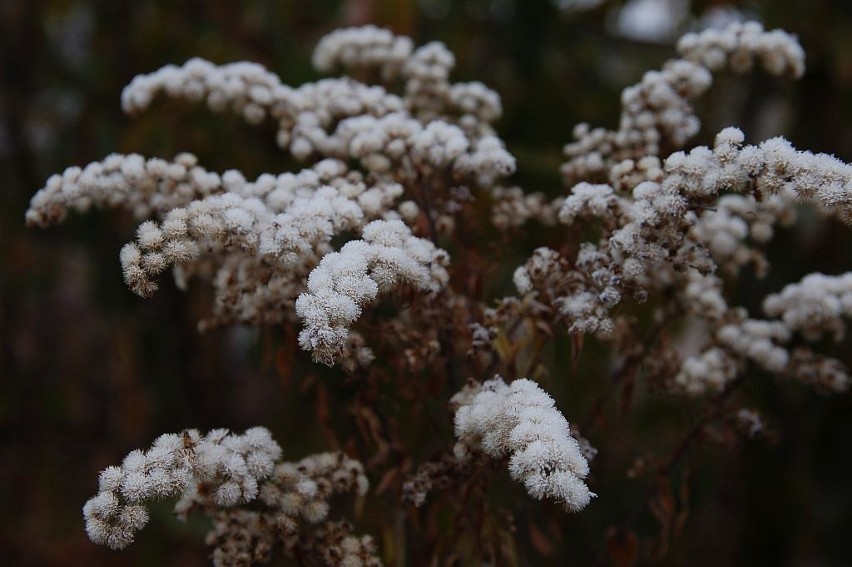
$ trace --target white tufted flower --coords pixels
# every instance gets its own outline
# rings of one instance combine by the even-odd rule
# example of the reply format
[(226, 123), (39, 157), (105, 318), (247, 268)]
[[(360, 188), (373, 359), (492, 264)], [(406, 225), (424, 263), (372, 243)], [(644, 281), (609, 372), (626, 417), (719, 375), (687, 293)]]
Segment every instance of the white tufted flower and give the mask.
[(582, 454), (577, 440), (571, 436), (568, 423), (555, 406), (553, 399), (536, 384), (528, 379), (520, 379), (507, 384), (499, 376), (482, 384), (469, 385), (453, 397), (450, 403), (456, 407), (455, 429), (458, 440), (456, 454), (462, 459), (471, 451), (481, 451), (495, 459), (509, 458), (509, 471), (513, 478), (524, 483), (528, 493), (536, 499), (553, 498), (570, 511), (579, 511), (586, 507), (594, 495), (583, 482), (589, 471), (588, 463)]
[(273, 474), (273, 465), (281, 457), (281, 449), (265, 428), (257, 427), (247, 431), (242, 435), (235, 435), (223, 430), (215, 430), (202, 437), (196, 430), (189, 430), (180, 435), (169, 434), (159, 437), (148, 451), (135, 450), (126, 457), (120, 467), (109, 467), (101, 473), (99, 486), (100, 492), (86, 503), (83, 509), (87, 533), (93, 542), (106, 545), (114, 549), (121, 549), (133, 542), (136, 532), (142, 529), (149, 519), (143, 504), (148, 499), (180, 496), (184, 499), (198, 498), (198, 483), (205, 483), (205, 494), (212, 494), (216, 505), (228, 507), (253, 500), (257, 494), (258, 482)]
[(378, 292), (385, 292), (403, 282), (426, 291), (436, 291), (446, 284), (447, 274), (444, 268), (446, 255), (429, 241), (413, 236), (405, 223), (398, 221), (374, 221), (363, 228), (362, 240), (349, 241), (339, 252), (327, 253), (308, 278), (307, 291), (296, 299), (296, 314), (303, 319), (304, 327), (299, 336), (299, 343), (302, 348), (311, 352), (314, 359), (329, 365), (333, 364), (343, 350), (349, 335), (349, 328), (361, 314), (361, 308), (376, 298)]

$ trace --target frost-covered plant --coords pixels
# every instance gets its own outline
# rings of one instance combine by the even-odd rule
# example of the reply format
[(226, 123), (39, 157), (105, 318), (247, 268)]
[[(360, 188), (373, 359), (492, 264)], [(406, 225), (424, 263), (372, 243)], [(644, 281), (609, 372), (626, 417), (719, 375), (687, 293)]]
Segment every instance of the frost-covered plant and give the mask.
[[(249, 564), (267, 559), (276, 547), (283, 546), (290, 556), (327, 556), (330, 546), (341, 545), (340, 562), (363, 560), (365, 565), (378, 564), (371, 539), (357, 538), (347, 533), (339, 543), (327, 533), (340, 532), (342, 524), (327, 521), (330, 496), (351, 491), (364, 495), (369, 487), (361, 464), (341, 454), (326, 453), (309, 457), (297, 463), (280, 462), (282, 450), (265, 428), (257, 427), (235, 436), (226, 430), (214, 430), (203, 436), (197, 430), (161, 435), (147, 451), (133, 450), (120, 465), (106, 468), (100, 473), (99, 494), (87, 501), (83, 509), (87, 533), (93, 542), (121, 550), (133, 542), (136, 533), (149, 521), (144, 501), (178, 496), (174, 514), (183, 519), (191, 512), (197, 510), (212, 517), (214, 526), (208, 537), (215, 565)], [(256, 500), (260, 509), (248, 508)]]
[(460, 460), (468, 459), (470, 452), (481, 451), (498, 460), (510, 455), (509, 468), (512, 477), (523, 482), (530, 495), (537, 499), (548, 497), (557, 500), (569, 511), (579, 511), (586, 507), (594, 495), (583, 482), (589, 471), (589, 466), (576, 439), (571, 436), (568, 422), (554, 406), (554, 400), (534, 382), (527, 379), (518, 379), (507, 385), (499, 376), (482, 383), (475, 383), (465, 388), (451, 399), (451, 405), (456, 407), (455, 426), (458, 442), (454, 451)]
[[(486, 499), (484, 487), (503, 463), (533, 498), (553, 500), (576, 513), (607, 492), (590, 466), (600, 410), (619, 388), (631, 393), (636, 382), (704, 409), (669, 459), (651, 467), (655, 481), (668, 475), (704, 429), (717, 422), (753, 438), (765, 424), (736, 394), (753, 369), (839, 393), (848, 389), (849, 376), (841, 361), (816, 353), (809, 344), (826, 335), (842, 340), (852, 308), (851, 275), (812, 274), (764, 299), (764, 318), (732, 303), (727, 288), (748, 265), (762, 278), (772, 269), (762, 250), (779, 228), (793, 226), (800, 203), (811, 204), (821, 214), (852, 222), (852, 166), (828, 155), (796, 150), (783, 137), (750, 144), (739, 128), (723, 128), (711, 146), (687, 147), (701, 125), (690, 104), (709, 89), (715, 73), (761, 71), (781, 78), (798, 78), (804, 73), (804, 53), (794, 37), (752, 22), (685, 36), (678, 44), (678, 57), (623, 91), (621, 120), (616, 131), (579, 124), (565, 150), (564, 190), (532, 193), (506, 183), (516, 164), (492, 125), (501, 115), (500, 97), (481, 83), (451, 83), (454, 55), (440, 42), (416, 48), (411, 40), (372, 26), (334, 31), (319, 42), (312, 61), (321, 72), (341, 68), (352, 75), (291, 87), (260, 65), (240, 63), (219, 66), (199, 59), (136, 77), (121, 95), (124, 111), (139, 114), (162, 95), (206, 103), (213, 111), (232, 110), (252, 124), (271, 121), (279, 147), (305, 166), (300, 171), (261, 175), (252, 181), (236, 170), (213, 173), (184, 152), (171, 161), (119, 154), (51, 177), (31, 201), (27, 224), (46, 227), (93, 206), (125, 209), (141, 221), (134, 240), (120, 251), (127, 286), (145, 298), (155, 293), (160, 275), (170, 267), (180, 288), (193, 278), (213, 286), (214, 304), (201, 330), (234, 324), (301, 326), (297, 343), (318, 362), (338, 367), (361, 387), (352, 415), (378, 453), (361, 457), (369, 472), (382, 476), (381, 488), (422, 509), (428, 500)], [(136, 451), (101, 474), (100, 493), (84, 506), (88, 535), (96, 542), (123, 549), (148, 520), (143, 503), (150, 498), (177, 496), (179, 516), (198, 509), (214, 520), (208, 539), (217, 565), (240, 565), (266, 561), (276, 547), (305, 564), (376, 565), (380, 559), (373, 539), (354, 536), (351, 524), (326, 520), (330, 495), (368, 488), (363, 466), (349, 456), (325, 454), (294, 463), (280, 463), (281, 450), (264, 428), (255, 428), (238, 437), (223, 430), (162, 436), (147, 452)], [(545, 348), (566, 334), (579, 357), (584, 335), (598, 339), (612, 352), (614, 372), (600, 399), (589, 402), (591, 417), (571, 427), (552, 399), (533, 379), (505, 380), (499, 376), (546, 376)], [(439, 439), (444, 455), (429, 462), (424, 455), (407, 455), (392, 420), (382, 416), (383, 396), (396, 393), (417, 412), (429, 395), (448, 401), (457, 439)], [(561, 229), (562, 242), (543, 242), (520, 267), (508, 266), (485, 245), (496, 233), (503, 243), (532, 220)], [(483, 290), (482, 272), (507, 267), (518, 294), (493, 302)], [(405, 562), (400, 546), (386, 546), (386, 557)], [(486, 532), (470, 515), (458, 525)], [(479, 558), (499, 562), (497, 550)], [(565, 373), (551, 366), (551, 381)]]

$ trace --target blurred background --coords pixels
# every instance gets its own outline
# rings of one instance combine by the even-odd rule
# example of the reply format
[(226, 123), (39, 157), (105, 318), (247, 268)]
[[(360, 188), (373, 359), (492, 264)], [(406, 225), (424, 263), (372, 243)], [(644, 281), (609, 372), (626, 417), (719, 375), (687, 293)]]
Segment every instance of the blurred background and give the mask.
[[(722, 76), (698, 106), (703, 125), (698, 142), (707, 143), (722, 126), (740, 124), (751, 143), (782, 133), (798, 148), (826, 152), (852, 162), (852, 3), (847, 0), (778, 0), (771, 2), (659, 0), (326, 0), (166, 1), (1, 0), (0, 5), (0, 565), (205, 565), (204, 522), (181, 524), (170, 517), (170, 504), (155, 505), (151, 522), (131, 548), (119, 554), (91, 544), (84, 535), (81, 506), (96, 491), (97, 472), (163, 433), (189, 428), (268, 426), (292, 460), (328, 448), (328, 438), (312, 417), (321, 403), (346, 398), (345, 388), (323, 387), (311, 365), (290, 366), (292, 335), (239, 328), (201, 336), (195, 326), (210, 304), (202, 290), (181, 295), (166, 277), (154, 299), (140, 300), (123, 286), (117, 253), (136, 228), (131, 217), (113, 212), (73, 215), (63, 225), (46, 231), (24, 229), (23, 217), (29, 200), (51, 174), (119, 152), (166, 158), (191, 150), (209, 170), (241, 169), (248, 177), (289, 167), (276, 148), (272, 128), (251, 128), (239, 118), (174, 101), (160, 101), (145, 115), (131, 119), (120, 113), (119, 95), (132, 76), (198, 56), (220, 63), (243, 60), (260, 62), (292, 86), (319, 78), (310, 66), (310, 52), (319, 37), (337, 27), (372, 22), (413, 37), (416, 44), (441, 39), (457, 55), (456, 80), (481, 80), (501, 94), (505, 112), (497, 129), (520, 162), (516, 182), (527, 189), (559, 193), (561, 149), (576, 122), (615, 127), (621, 90), (674, 55), (673, 41), (685, 31), (750, 17), (797, 34), (807, 53), (807, 75), (797, 84)], [(694, 487), (701, 495), (686, 527), (660, 565), (852, 565), (848, 534), (852, 521), (852, 408), (849, 396), (825, 397), (798, 385), (763, 382), (771, 387), (755, 396), (776, 431), (776, 443), (754, 442), (737, 451), (710, 456)], [(605, 530), (631, 511), (618, 502), (633, 491), (623, 474), (596, 479), (601, 498), (587, 511), (546, 534), (519, 532), (529, 565), (607, 563)], [(742, 288), (745, 302), (814, 270), (836, 274), (851, 269), (849, 230), (833, 222), (811, 220), (781, 234), (768, 256), (775, 261), (770, 279)], [(655, 419), (653, 406), (633, 424), (647, 439), (658, 435), (667, 422)], [(849, 363), (849, 342), (824, 348)], [(519, 259), (538, 244), (534, 231), (519, 247)]]

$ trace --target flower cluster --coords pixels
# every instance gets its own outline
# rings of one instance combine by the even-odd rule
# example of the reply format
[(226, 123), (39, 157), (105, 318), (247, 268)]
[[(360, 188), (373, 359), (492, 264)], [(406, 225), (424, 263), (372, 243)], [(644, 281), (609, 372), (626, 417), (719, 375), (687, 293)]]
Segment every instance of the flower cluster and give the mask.
[[(843, 336), (844, 299), (843, 278), (809, 277), (807, 286), (792, 286), (784, 292), (784, 300), (775, 295), (768, 297), (764, 306), (768, 315), (781, 321), (752, 320), (739, 308), (729, 306), (723, 294), (724, 281), (713, 274), (719, 266), (734, 277), (747, 263), (755, 263), (759, 275), (765, 275), (769, 266), (757, 246), (771, 240), (774, 224), (789, 225), (794, 219), (797, 202), (810, 202), (824, 214), (849, 222), (852, 217), (852, 167), (831, 156), (795, 150), (787, 141), (777, 137), (754, 146), (744, 145), (742, 131), (729, 127), (718, 134), (713, 148), (699, 146), (687, 152), (675, 152), (665, 159), (653, 180), (643, 180), (631, 188), (581, 182), (572, 187), (570, 195), (560, 201), (559, 221), (568, 225), (597, 222), (603, 230), (598, 243), (583, 242), (573, 263), (553, 250), (540, 249), (515, 273), (514, 282), (521, 295), (533, 296), (550, 304), (571, 333), (594, 333), (608, 338), (616, 327), (609, 313), (628, 296), (644, 301), (652, 292), (673, 289), (681, 310), (710, 322), (711, 339), (705, 351), (686, 360), (672, 382), (691, 393), (721, 388), (735, 377), (748, 359), (771, 372), (800, 376), (796, 366), (787, 368), (790, 355), (786, 348), (794, 331), (801, 330), (806, 339), (815, 340), (824, 330)], [(804, 301), (804, 289), (821, 298), (817, 301)], [(835, 387), (846, 381), (829, 380)]]
[(733, 24), (723, 29), (709, 29), (699, 33), (688, 33), (679, 40), (677, 47), (679, 53), (684, 59), (698, 63), (714, 71), (728, 68), (737, 73), (749, 72), (756, 64), (772, 75), (798, 78), (803, 75), (805, 54), (800, 45), (788, 34), (781, 30), (765, 31), (762, 25), (754, 21)]
[(281, 546), (289, 557), (296, 557), (313, 564), (374, 567), (381, 565), (373, 539), (369, 536), (356, 536), (349, 522), (328, 520), (329, 500), (336, 495), (354, 492), (363, 497), (369, 486), (360, 463), (339, 453), (324, 453), (308, 457), (296, 463), (280, 463), (276, 465), (270, 477), (260, 488), (258, 500), (262, 507), (261, 511), (238, 508), (218, 510), (213, 517), (213, 527), (207, 538), (208, 545), (212, 547), (214, 564), (223, 566), (255, 564), (269, 560), (273, 550)]
[(409, 61), (413, 48), (413, 43), (408, 37), (396, 36), (388, 30), (370, 25), (360, 27), (335, 30), (321, 38), (314, 51), (312, 62), (315, 68), (327, 72), (332, 71), (337, 64), (352, 70), (361, 67), (379, 69), (383, 79), (394, 79)]
[[(528, 378), (505, 382), (500, 376), (544, 376), (543, 352), (560, 329), (572, 338), (572, 356), (581, 356), (584, 334), (600, 339), (613, 355), (613, 377), (604, 398), (593, 404), (587, 427), (619, 385), (644, 379), (643, 390), (661, 392), (710, 408), (686, 441), (700, 437), (701, 427), (715, 419), (750, 437), (764, 430), (764, 418), (730, 400), (753, 370), (838, 393), (849, 389), (849, 373), (840, 361), (815, 352), (812, 345), (826, 335), (840, 341), (852, 312), (852, 275), (811, 274), (764, 298), (762, 315), (735, 304), (729, 288), (748, 266), (761, 278), (772, 269), (764, 249), (779, 229), (795, 225), (800, 205), (852, 224), (852, 166), (831, 156), (797, 150), (782, 137), (749, 144), (740, 128), (723, 128), (710, 146), (686, 147), (701, 125), (690, 104), (709, 89), (715, 72), (761, 70), (776, 77), (797, 78), (804, 74), (803, 51), (793, 36), (752, 22), (686, 35), (678, 44), (678, 57), (623, 91), (621, 117), (617, 130), (577, 125), (561, 169), (566, 188), (557, 196), (505, 184), (517, 165), (492, 125), (501, 116), (500, 98), (482, 83), (450, 83), (455, 56), (440, 42), (416, 47), (410, 39), (373, 26), (337, 30), (319, 41), (312, 62), (325, 73), (341, 68), (350, 75), (292, 87), (258, 64), (217, 65), (198, 59), (136, 77), (121, 95), (124, 111), (137, 114), (163, 94), (238, 113), (251, 123), (274, 122), (277, 144), (304, 168), (249, 180), (239, 171), (210, 172), (187, 152), (170, 161), (119, 154), (51, 177), (31, 201), (27, 223), (45, 228), (91, 206), (126, 209), (140, 221), (135, 238), (119, 253), (125, 280), (133, 292), (148, 298), (168, 268), (183, 290), (193, 278), (214, 288), (214, 304), (202, 330), (236, 323), (301, 325), (297, 343), (314, 361), (343, 369), (359, 391), (346, 413), (358, 422), (358, 432), (379, 452), (364, 463), (386, 470), (378, 493), (395, 493), (422, 512), (427, 493), (461, 488), (467, 498), (487, 492), (466, 489), (488, 482), (488, 461), (507, 462), (509, 473), (536, 499), (553, 499), (569, 511), (583, 510), (595, 496), (586, 484), (594, 449), (571, 428), (553, 398)], [(309, 565), (378, 565), (376, 541), (328, 517), (330, 498), (346, 493), (366, 494), (368, 483), (361, 463), (339, 453), (315, 455), (296, 463), (280, 462), (281, 450), (264, 428), (254, 428), (239, 437), (222, 430), (166, 435), (100, 474), (100, 491), (84, 508), (88, 535), (95, 542), (122, 549), (148, 521), (144, 501), (177, 495), (179, 517), (200, 509), (214, 521), (207, 539), (217, 565), (248, 565), (269, 560), (276, 548)], [(415, 474), (384, 400), (392, 392), (424, 417), (423, 397), (449, 396), (456, 440), (447, 439), (441, 459), (420, 465)], [(502, 246), (531, 219), (548, 226), (554, 240), (528, 247), (511, 267), (492, 257), (494, 233)], [(510, 274), (518, 294), (492, 302), (492, 275)], [(666, 475), (687, 450), (685, 443), (657, 473)]]
[(157, 158), (146, 159), (137, 154), (124, 155), (112, 154), (102, 161), (90, 163), (84, 168), (73, 166), (68, 168), (60, 175), (50, 176), (45, 185), (32, 199), (26, 215), (27, 224), (44, 228), (64, 220), (69, 209), (84, 212), (93, 206), (100, 207), (120, 208), (131, 212), (138, 218), (146, 218), (155, 214), (163, 214), (175, 207), (185, 206), (191, 202), (222, 191), (223, 178), (198, 166), (196, 157), (188, 153), (182, 153), (171, 162)]
[(443, 266), (447, 255), (428, 241), (415, 237), (403, 222), (398, 221), (375, 221), (364, 228), (362, 240), (349, 242), (338, 252), (327, 254), (309, 276), (306, 292), (300, 295), (295, 304), (296, 312), (305, 322), (305, 327), (299, 335), (299, 343), (305, 350), (313, 352), (314, 358), (331, 366), (347, 341), (349, 326), (360, 316), (363, 305), (373, 300), (378, 293), (393, 288), (400, 280), (422, 289), (436, 291), (446, 284), (448, 276)]
[(496, 459), (509, 458), (509, 470), (512, 477), (523, 482), (530, 495), (537, 499), (552, 498), (559, 502), (569, 511), (579, 511), (586, 507), (594, 496), (583, 481), (589, 471), (588, 462), (581, 452), (578, 442), (570, 433), (569, 424), (555, 406), (555, 401), (534, 382), (527, 379), (520, 379), (507, 384), (499, 376), (482, 383), (476, 383), (466, 387), (452, 398), (451, 403), (456, 409), (455, 428), (458, 441), (455, 452), (459, 459), (464, 459), (472, 452), (480, 451)]
[(247, 431), (242, 435), (234, 435), (225, 430), (214, 430), (203, 436), (197, 430), (189, 430), (179, 434), (165, 434), (159, 437), (148, 451), (135, 450), (126, 457), (120, 466), (110, 466), (100, 473), (99, 494), (88, 501), (83, 509), (88, 536), (96, 543), (105, 544), (114, 549), (121, 549), (132, 543), (136, 532), (147, 524), (148, 514), (143, 504), (146, 500), (178, 496), (183, 499), (202, 500), (213, 507), (230, 507), (252, 501), (257, 497), (260, 483), (271, 475), (276, 462), (281, 457), (281, 449), (265, 428), (257, 427)]
[(763, 305), (764, 310), (769, 316), (780, 317), (788, 329), (800, 332), (809, 340), (817, 340), (824, 334), (829, 334), (836, 340), (841, 340), (846, 335), (846, 325), (843, 319), (852, 316), (852, 273), (846, 273), (839, 276), (828, 276), (817, 273), (808, 275), (799, 283), (787, 285), (780, 293), (767, 296)]
[[(441, 44), (430, 44), (412, 52), (410, 40), (389, 35), (388, 31), (367, 27), (330, 34), (317, 48), (315, 62), (320, 69), (335, 66), (380, 68), (385, 75), (395, 69), (408, 80), (404, 97), (347, 78), (326, 80), (292, 89), (263, 67), (245, 63), (217, 66), (199, 59), (135, 78), (122, 94), (122, 107), (131, 114), (146, 109), (159, 93), (207, 103), (214, 110), (233, 109), (254, 124), (270, 116), (278, 122), (278, 143), (298, 159), (314, 161), (312, 166), (297, 173), (265, 174), (250, 182), (234, 169), (220, 175), (201, 168), (192, 154), (182, 154), (172, 162), (133, 155), (114, 155), (81, 169), (73, 167), (54, 177), (33, 198), (26, 218), (30, 225), (45, 226), (62, 221), (69, 208), (82, 211), (92, 206), (128, 209), (142, 220), (136, 241), (125, 246), (120, 255), (127, 286), (145, 298), (157, 290), (157, 277), (171, 266), (181, 288), (193, 277), (210, 281), (216, 292), (212, 315), (200, 324), (203, 330), (233, 323), (267, 324), (293, 320), (295, 299), (301, 296), (299, 315), (307, 318), (301, 345), (327, 364), (346, 346), (347, 329), (376, 294), (369, 290), (350, 290), (356, 308), (337, 312), (345, 292), (318, 293), (335, 261), (320, 262), (331, 252), (331, 238), (344, 233), (378, 234), (393, 226), (380, 245), (369, 245), (370, 237), (339, 252), (348, 259), (370, 256), (369, 268), (385, 292), (398, 280), (435, 291), (445, 282), (446, 255), (400, 223), (416, 225), (423, 214), (433, 236), (454, 226), (453, 216), (468, 199), (469, 187), (486, 186), (514, 171), (515, 161), (488, 124), (500, 116), (499, 96), (478, 83), (451, 84), (447, 80), (454, 58)], [(433, 274), (430, 285), (421, 281), (424, 267)], [(367, 226), (380, 218), (394, 223)], [(354, 159), (360, 168), (346, 166)]]
[(599, 179), (612, 167), (625, 160), (639, 160), (681, 147), (699, 131), (700, 123), (689, 103), (706, 92), (712, 84), (712, 73), (727, 69), (737, 73), (748, 72), (756, 63), (772, 75), (799, 78), (804, 71), (804, 52), (794, 37), (778, 29), (767, 33), (757, 21), (741, 24), (734, 24), (723, 30), (712, 29), (686, 35), (678, 44), (679, 59), (668, 61), (661, 70), (646, 73), (639, 84), (629, 87), (622, 92), (622, 112), (618, 130), (610, 131), (581, 124), (574, 131), (575, 142), (566, 145), (564, 150), (567, 160), (562, 167), (563, 176), (570, 184), (582, 180)]
[[(86, 503), (83, 510), (87, 533), (93, 542), (121, 550), (133, 542), (136, 533), (148, 523), (148, 514), (143, 504), (148, 500), (179, 496), (174, 513), (183, 520), (194, 510), (213, 516), (214, 525), (206, 540), (213, 549), (214, 564), (218, 566), (248, 565), (269, 560), (274, 549), (282, 544), (290, 557), (299, 553), (328, 558), (327, 565), (379, 565), (371, 538), (354, 536), (348, 524), (328, 520), (329, 500), (335, 495), (349, 492), (366, 493), (369, 485), (360, 463), (341, 454), (328, 453), (311, 456), (296, 463), (280, 462), (281, 449), (265, 428), (256, 427), (239, 436), (224, 430), (214, 430), (203, 436), (196, 430), (160, 436), (147, 451), (134, 450), (120, 465), (106, 468), (100, 473), (100, 492)], [(306, 525), (313, 527), (310, 537), (302, 537)], [(261, 510), (243, 507), (250, 503), (260, 504)]]

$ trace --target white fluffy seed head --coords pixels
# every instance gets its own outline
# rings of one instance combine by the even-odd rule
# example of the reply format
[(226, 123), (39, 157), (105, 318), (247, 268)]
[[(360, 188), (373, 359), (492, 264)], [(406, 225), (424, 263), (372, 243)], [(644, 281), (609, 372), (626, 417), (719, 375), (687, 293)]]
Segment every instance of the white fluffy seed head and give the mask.
[(536, 384), (528, 379), (519, 379), (507, 385), (499, 376), (482, 384), (468, 386), (456, 395), (450, 403), (456, 408), (455, 425), (458, 446), (465, 448), (456, 452), (463, 456), (473, 450), (480, 450), (494, 458), (502, 458), (509, 454), (509, 470), (512, 477), (524, 483), (530, 495), (537, 499), (547, 497), (556, 499), (571, 511), (577, 511), (586, 506), (594, 495), (583, 482), (589, 471), (588, 463), (580, 451), (579, 444), (570, 434), (568, 423), (556, 408), (553, 399)]

